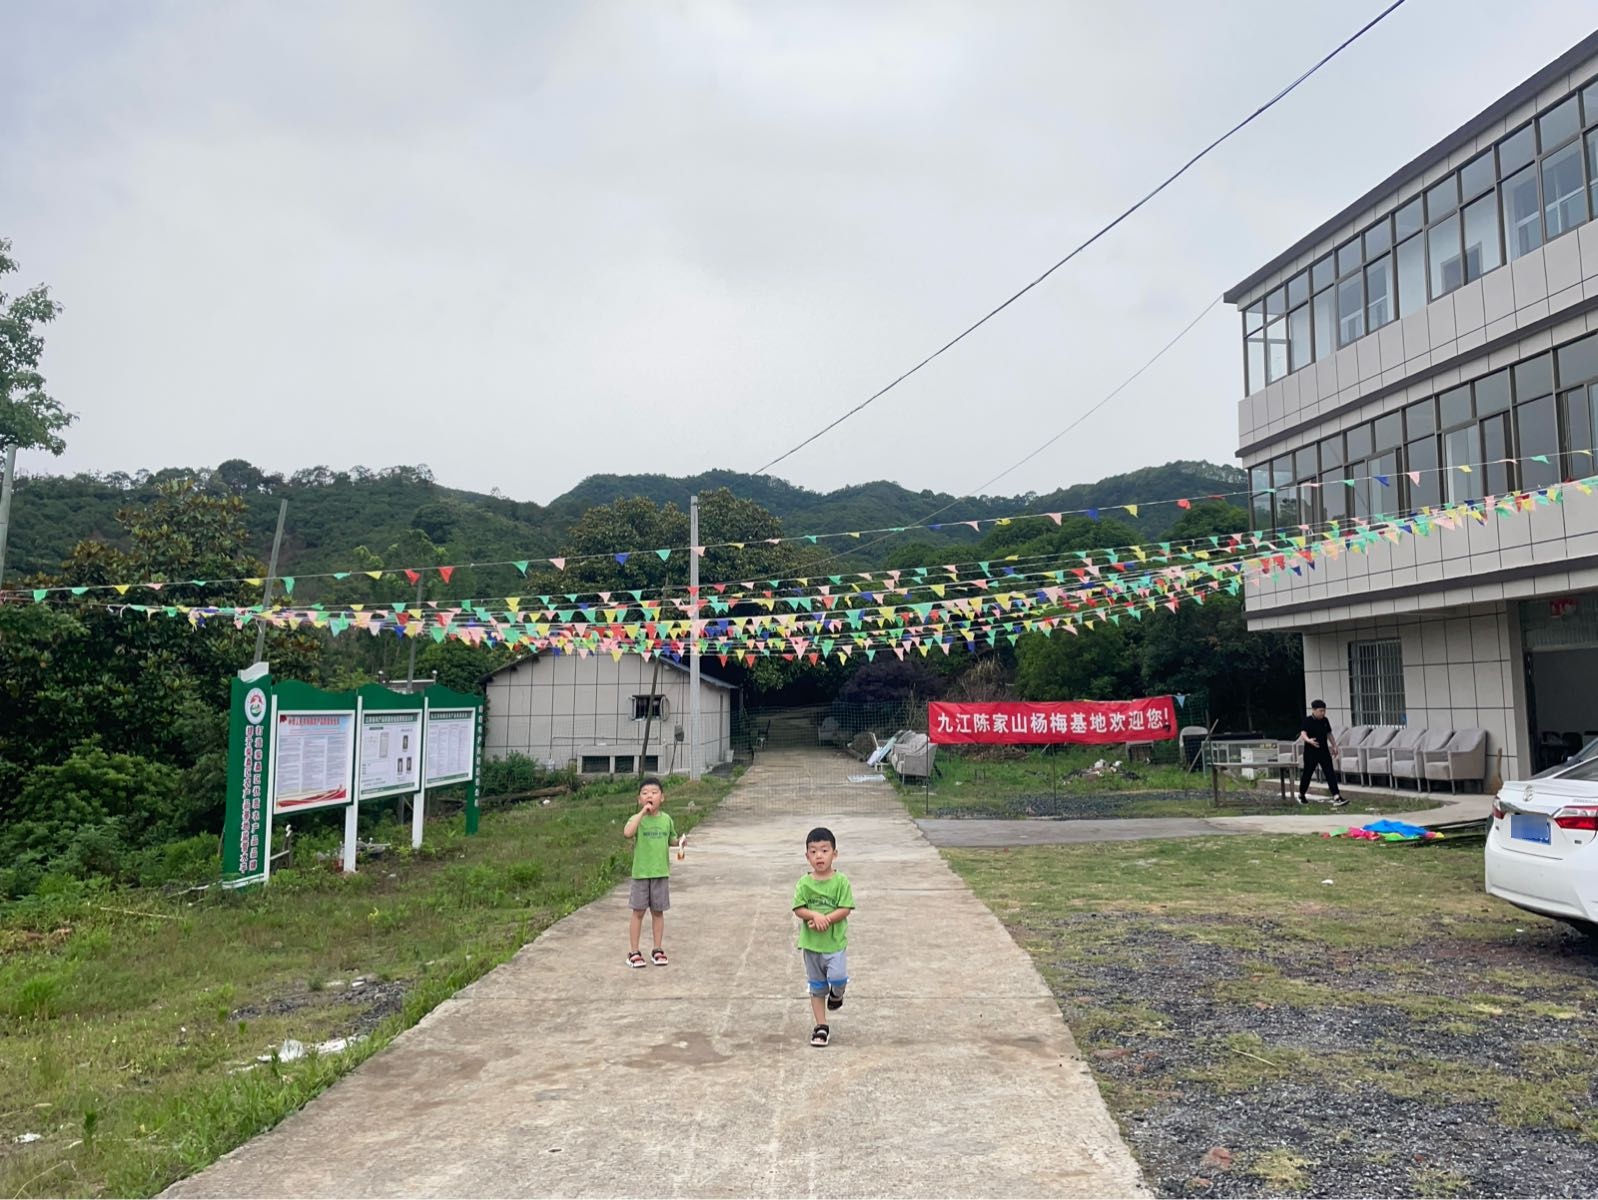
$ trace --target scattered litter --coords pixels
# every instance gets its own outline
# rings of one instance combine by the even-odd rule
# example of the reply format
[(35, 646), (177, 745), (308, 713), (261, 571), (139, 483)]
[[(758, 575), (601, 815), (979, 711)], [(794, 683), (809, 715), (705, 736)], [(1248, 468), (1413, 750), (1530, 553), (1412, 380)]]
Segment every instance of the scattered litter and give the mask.
[(1140, 778), (1134, 771), (1124, 769), (1121, 759), (1112, 761), (1100, 759), (1091, 766), (1068, 773), (1064, 778), (1069, 779), (1099, 779), (1109, 777), (1118, 777), (1134, 780)]
[(42, 1135), (32, 1132), (26, 1132), (15, 1137), (13, 1141), (17, 1144), (29, 1144), (42, 1140)]
[(339, 1054), (367, 1039), (365, 1034), (355, 1036), (335, 1038), (308, 1048), (305, 1044), (295, 1039), (286, 1039), (274, 1054), (270, 1053), (257, 1056), (256, 1062), (234, 1069), (231, 1073), (236, 1074), (253, 1070), (257, 1065), (271, 1063), (275, 1058), (280, 1064), (298, 1061), (313, 1052), (319, 1056)]
[(1443, 840), (1445, 834), (1420, 826), (1393, 820), (1379, 820), (1362, 827), (1346, 827), (1322, 836), (1332, 838), (1342, 837), (1356, 840), (1394, 842)]
[(1330, 878), (1322, 880), (1323, 885), (1334, 885), (1334, 880)]
[(866, 774), (852, 775), (848, 776), (848, 781), (852, 783), (865, 783), (884, 782), (886, 777), (882, 774)]

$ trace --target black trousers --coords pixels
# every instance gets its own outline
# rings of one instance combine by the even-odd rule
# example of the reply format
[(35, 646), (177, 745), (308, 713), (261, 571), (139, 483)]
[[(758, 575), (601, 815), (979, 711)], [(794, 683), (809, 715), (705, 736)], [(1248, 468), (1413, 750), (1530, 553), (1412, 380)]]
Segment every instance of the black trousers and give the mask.
[(1299, 796), (1306, 794), (1317, 768), (1321, 770), (1332, 795), (1339, 795), (1339, 784), (1337, 770), (1329, 750), (1325, 746), (1317, 747), (1306, 744), (1305, 749), (1303, 770), (1299, 787)]

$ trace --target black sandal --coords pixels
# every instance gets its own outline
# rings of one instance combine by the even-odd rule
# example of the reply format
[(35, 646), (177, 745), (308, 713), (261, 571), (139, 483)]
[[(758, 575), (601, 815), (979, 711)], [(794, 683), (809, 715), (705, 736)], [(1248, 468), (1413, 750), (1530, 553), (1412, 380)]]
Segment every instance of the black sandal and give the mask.
[(633, 951), (628, 955), (627, 962), (629, 967), (634, 969), (647, 968), (647, 963), (641, 951)]
[(819, 1024), (814, 1027), (810, 1040), (810, 1045), (818, 1047), (824, 1047), (828, 1045), (830, 1036), (830, 1027), (826, 1024)]

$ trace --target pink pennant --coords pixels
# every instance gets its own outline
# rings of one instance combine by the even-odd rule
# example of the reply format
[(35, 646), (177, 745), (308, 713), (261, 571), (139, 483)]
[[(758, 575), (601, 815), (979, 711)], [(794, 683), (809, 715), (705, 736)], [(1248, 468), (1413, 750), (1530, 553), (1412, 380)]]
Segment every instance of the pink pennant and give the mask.
[(557, 570), (564, 570), (567, 562), (566, 557), (552, 557), (547, 560), (552, 563)]

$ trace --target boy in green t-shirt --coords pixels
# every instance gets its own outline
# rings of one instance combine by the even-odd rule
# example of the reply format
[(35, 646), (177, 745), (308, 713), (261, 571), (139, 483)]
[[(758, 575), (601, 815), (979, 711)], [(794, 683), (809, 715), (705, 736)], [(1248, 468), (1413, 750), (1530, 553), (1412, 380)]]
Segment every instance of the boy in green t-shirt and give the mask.
[(646, 777), (641, 782), (638, 797), (639, 812), (630, 818), (624, 828), (624, 837), (635, 842), (629, 905), (631, 910), (629, 967), (644, 968), (647, 964), (639, 947), (644, 913), (649, 910), (652, 920), (653, 949), (651, 956), (655, 965), (666, 966), (669, 961), (663, 947), (664, 913), (669, 907), (670, 840), (675, 832), (673, 818), (661, 811), (664, 800), (662, 785), (656, 777)]
[(830, 1040), (830, 1026), (825, 1022), (826, 1011), (841, 1009), (848, 980), (846, 948), (848, 919), (854, 909), (854, 899), (848, 879), (832, 867), (837, 853), (835, 835), (826, 827), (817, 827), (806, 836), (806, 855), (811, 871), (798, 880), (791, 909), (802, 924), (798, 944), (803, 953), (815, 1026), (809, 1044), (824, 1048)]

